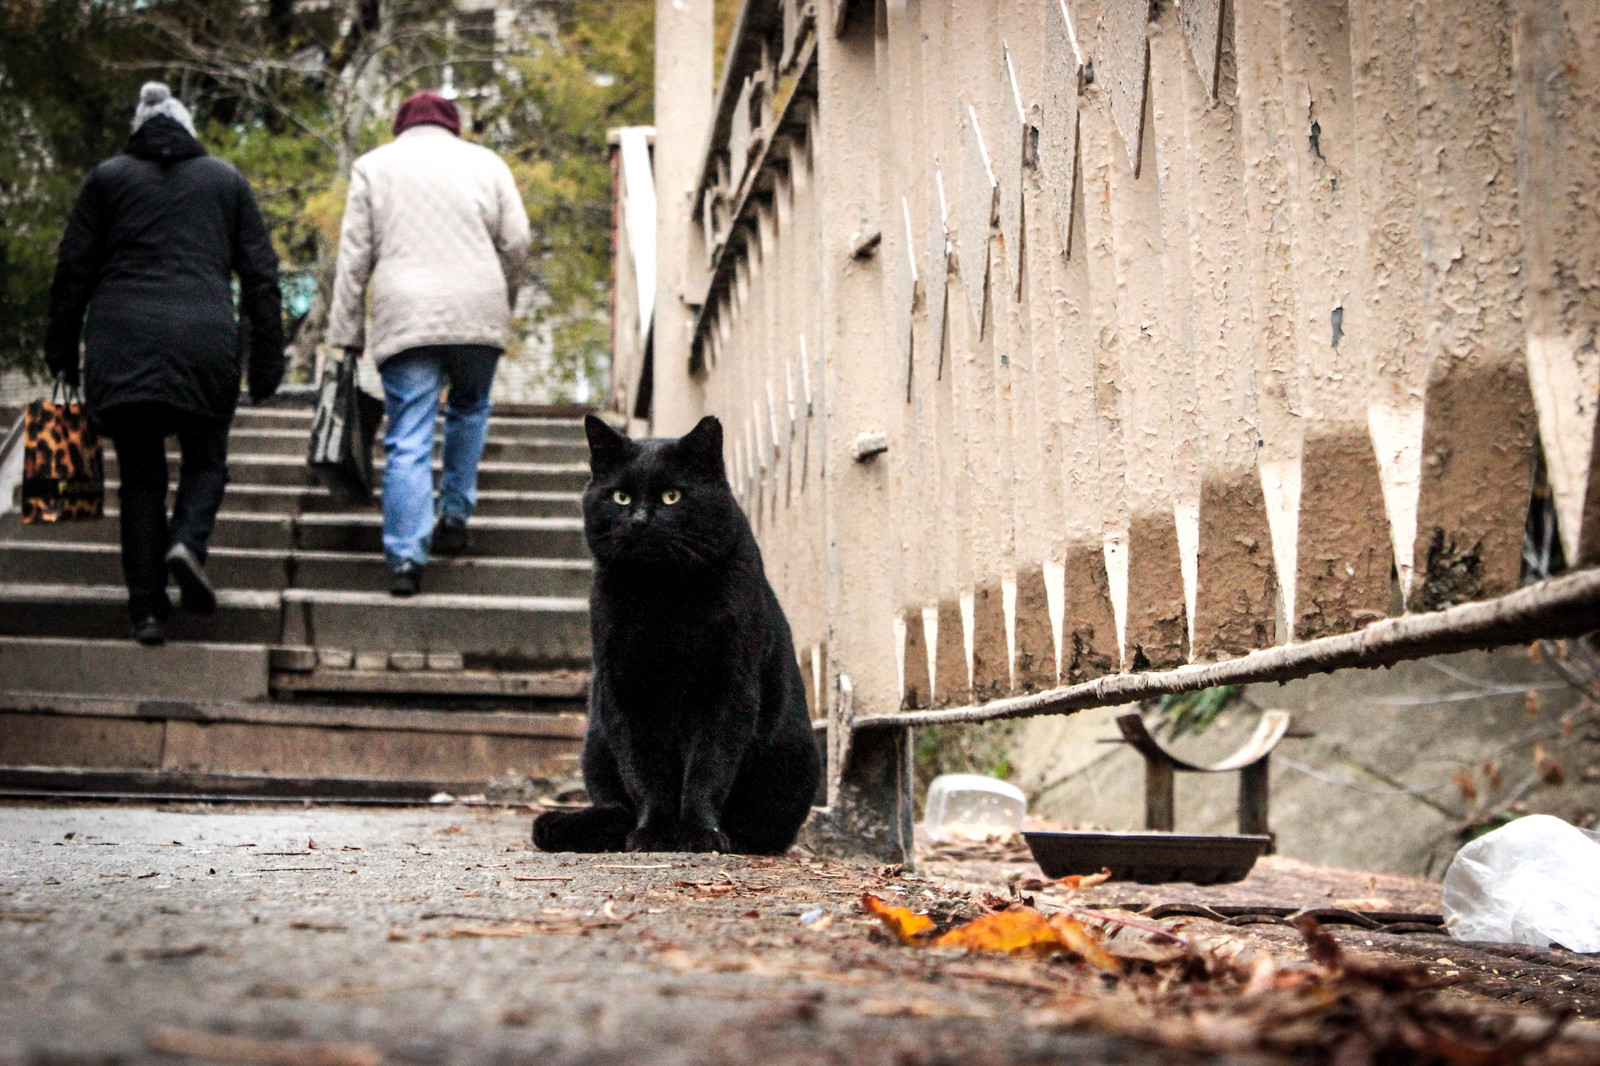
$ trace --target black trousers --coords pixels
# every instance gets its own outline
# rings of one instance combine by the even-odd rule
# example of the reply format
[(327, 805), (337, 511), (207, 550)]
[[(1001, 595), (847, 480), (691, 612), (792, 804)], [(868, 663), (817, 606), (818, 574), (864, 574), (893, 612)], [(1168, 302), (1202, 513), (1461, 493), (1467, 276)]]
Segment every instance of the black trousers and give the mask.
[[(186, 544), (204, 562), (217, 513), (223, 500), (227, 477), (228, 420), (204, 418), (155, 404), (136, 404), (112, 409), (97, 419), (102, 432), (111, 438), (119, 461), (121, 555), (131, 615), (135, 620), (152, 615), (165, 619), (172, 609), (167, 594), (166, 552), (176, 543)], [(168, 481), (166, 438), (176, 435), (182, 457), (177, 490), (170, 523), (166, 507)]]

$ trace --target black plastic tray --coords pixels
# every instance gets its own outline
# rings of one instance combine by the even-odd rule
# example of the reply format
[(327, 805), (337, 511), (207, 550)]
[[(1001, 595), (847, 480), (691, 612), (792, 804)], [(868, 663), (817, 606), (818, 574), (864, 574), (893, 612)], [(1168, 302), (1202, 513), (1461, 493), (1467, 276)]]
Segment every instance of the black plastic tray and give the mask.
[(1023, 833), (1034, 857), (1047, 877), (1055, 878), (1077, 874), (1091, 874), (1110, 868), (1113, 880), (1151, 884), (1173, 882), (1208, 884), (1243, 881), (1272, 838), (1262, 835), (1187, 835), (1159, 832), (1071, 832), (1035, 831)]

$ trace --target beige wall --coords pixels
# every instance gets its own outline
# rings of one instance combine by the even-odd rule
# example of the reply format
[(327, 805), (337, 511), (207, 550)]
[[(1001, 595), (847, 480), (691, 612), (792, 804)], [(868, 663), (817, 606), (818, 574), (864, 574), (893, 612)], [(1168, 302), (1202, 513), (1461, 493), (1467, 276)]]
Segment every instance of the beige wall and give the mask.
[(660, 5), (657, 86), (660, 281), (655, 344), (656, 432), (681, 433), (703, 411), (724, 419), (730, 471), (806, 660), (853, 679), (857, 715), (973, 701), (1126, 671), (1227, 658), (1277, 643), (1353, 631), (1391, 614), (1498, 596), (1517, 587), (1536, 429), (1542, 435), (1569, 560), (1600, 555), (1600, 492), (1589, 493), (1600, 366), (1600, 14), (1579, 0), (1336, 2), (1321, 0), (1065, 0), (821, 0), (752, 0), (744, 6), (715, 97), (709, 87), (710, 0)]

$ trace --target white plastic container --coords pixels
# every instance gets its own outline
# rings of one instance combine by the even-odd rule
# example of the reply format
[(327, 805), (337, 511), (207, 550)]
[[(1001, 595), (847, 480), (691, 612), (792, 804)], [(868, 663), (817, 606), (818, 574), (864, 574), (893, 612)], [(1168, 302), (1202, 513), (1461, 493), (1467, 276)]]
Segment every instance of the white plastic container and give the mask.
[(936, 777), (930, 784), (926, 801), (924, 823), (930, 838), (937, 841), (977, 841), (1008, 838), (1020, 831), (1027, 805), (1024, 793), (1014, 785), (991, 777), (975, 774), (947, 774)]

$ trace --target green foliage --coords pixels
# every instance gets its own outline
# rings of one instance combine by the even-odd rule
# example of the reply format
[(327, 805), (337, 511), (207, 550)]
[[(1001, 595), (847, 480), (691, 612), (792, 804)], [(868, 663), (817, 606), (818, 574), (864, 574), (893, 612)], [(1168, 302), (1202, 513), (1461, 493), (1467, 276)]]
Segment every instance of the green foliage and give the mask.
[(126, 136), (140, 77), (110, 64), (113, 56), (131, 59), (149, 47), (120, 23), (114, 4), (40, 3), (23, 0), (0, 0), (0, 367), (43, 371), (42, 339), (48, 312), (48, 291), (61, 233), (84, 174), (95, 164), (116, 152)]
[(1175, 740), (1186, 735), (1198, 736), (1207, 730), (1219, 714), (1240, 697), (1243, 690), (1239, 685), (1225, 685), (1196, 691), (1164, 696), (1160, 699), (1158, 707), (1158, 720), (1154, 730), (1158, 735), (1164, 731), (1169, 740)]
[(615, 126), (644, 124), (650, 120), (653, 91), (653, 3), (648, 0), (576, 0), (557, 9), (556, 34), (533, 43), (528, 54), (512, 58), (510, 73), (500, 82), (500, 100), (477, 112), (473, 123), (495, 147), (507, 155), (528, 209), (534, 240), (530, 263), (532, 280), (545, 297), (529, 324), (536, 333), (548, 331), (554, 350), (557, 375), (564, 380), (587, 376), (593, 394), (601, 394), (608, 356), (612, 173), (606, 132)]
[[(217, 155), (226, 159), (250, 180), (285, 273), (314, 269), (316, 258), (316, 237), (320, 231), (335, 241), (345, 182), (340, 178), (333, 154), (324, 144), (297, 131), (275, 131), (260, 120), (230, 126), (211, 121), (201, 132), (201, 140)], [(339, 191), (340, 206), (328, 217), (328, 194)], [(331, 220), (332, 233), (326, 233)]]
[(913, 768), (917, 794), (924, 797), (928, 784), (938, 775), (946, 773), (977, 773), (1008, 781), (1015, 775), (1015, 767), (1006, 753), (1013, 749), (1018, 730), (1017, 723), (996, 722), (966, 726), (933, 726), (915, 731), (913, 735)]

